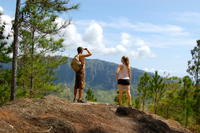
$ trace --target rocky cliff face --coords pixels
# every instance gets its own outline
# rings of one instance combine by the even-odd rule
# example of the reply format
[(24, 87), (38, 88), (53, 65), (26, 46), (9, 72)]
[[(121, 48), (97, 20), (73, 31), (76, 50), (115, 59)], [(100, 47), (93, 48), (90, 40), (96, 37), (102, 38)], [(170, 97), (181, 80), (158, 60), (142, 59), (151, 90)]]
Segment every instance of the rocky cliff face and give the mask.
[(57, 97), (49, 96), (42, 99), (20, 99), (16, 101), (6, 105), (0, 108), (0, 133), (191, 133), (186, 129), (182, 128), (177, 122), (162, 119), (160, 116), (150, 115), (132, 108), (123, 107), (119, 107), (115, 105), (96, 103), (87, 103), (83, 104), (73, 103)]

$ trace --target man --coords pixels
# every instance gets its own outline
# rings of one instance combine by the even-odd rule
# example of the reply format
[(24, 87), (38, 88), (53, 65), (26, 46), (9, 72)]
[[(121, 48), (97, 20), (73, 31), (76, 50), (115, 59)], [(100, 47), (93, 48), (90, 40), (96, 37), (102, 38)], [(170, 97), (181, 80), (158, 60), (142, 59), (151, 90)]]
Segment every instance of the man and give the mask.
[[(76, 76), (74, 90), (74, 100), (72, 101), (76, 102), (77, 89), (78, 91), (79, 89), (79, 96), (77, 100), (77, 102), (81, 103), (85, 103), (84, 102), (82, 99), (83, 88), (85, 88), (85, 57), (88, 57), (92, 55), (92, 53), (86, 48), (78, 47), (77, 49), (79, 61), (81, 62), (82, 66), (82, 67), (77, 73), (76, 71)], [(88, 54), (83, 54), (84, 49), (87, 53)]]

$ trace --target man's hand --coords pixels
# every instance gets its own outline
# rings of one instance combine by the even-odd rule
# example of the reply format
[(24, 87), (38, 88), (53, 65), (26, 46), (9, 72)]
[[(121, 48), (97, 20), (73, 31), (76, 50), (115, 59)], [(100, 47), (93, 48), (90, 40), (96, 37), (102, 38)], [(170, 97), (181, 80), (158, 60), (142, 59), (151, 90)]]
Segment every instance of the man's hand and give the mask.
[(87, 54), (83, 54), (80, 56), (84, 57), (87, 57), (92, 55), (92, 53), (86, 48), (82, 49), (87, 51)]

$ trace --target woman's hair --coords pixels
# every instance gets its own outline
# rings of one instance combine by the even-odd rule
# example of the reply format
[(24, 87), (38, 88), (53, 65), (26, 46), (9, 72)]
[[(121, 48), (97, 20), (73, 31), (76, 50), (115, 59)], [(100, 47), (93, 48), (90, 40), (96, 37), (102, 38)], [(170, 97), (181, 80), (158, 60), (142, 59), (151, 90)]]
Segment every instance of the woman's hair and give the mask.
[(125, 64), (128, 69), (128, 72), (130, 78), (131, 76), (131, 69), (130, 65), (129, 58), (125, 56), (123, 56), (122, 59), (122, 63)]
[(122, 57), (122, 61), (128, 68), (130, 64), (129, 62), (129, 58), (125, 56)]

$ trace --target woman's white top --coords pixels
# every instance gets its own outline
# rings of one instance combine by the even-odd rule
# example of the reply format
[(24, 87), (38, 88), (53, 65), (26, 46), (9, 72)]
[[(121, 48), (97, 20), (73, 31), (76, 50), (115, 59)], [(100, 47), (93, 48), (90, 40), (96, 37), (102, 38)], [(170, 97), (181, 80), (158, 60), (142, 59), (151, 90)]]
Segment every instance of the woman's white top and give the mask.
[(128, 67), (126, 65), (122, 64), (122, 68), (119, 72), (118, 75), (118, 79), (130, 79), (129, 76), (128, 71)]

